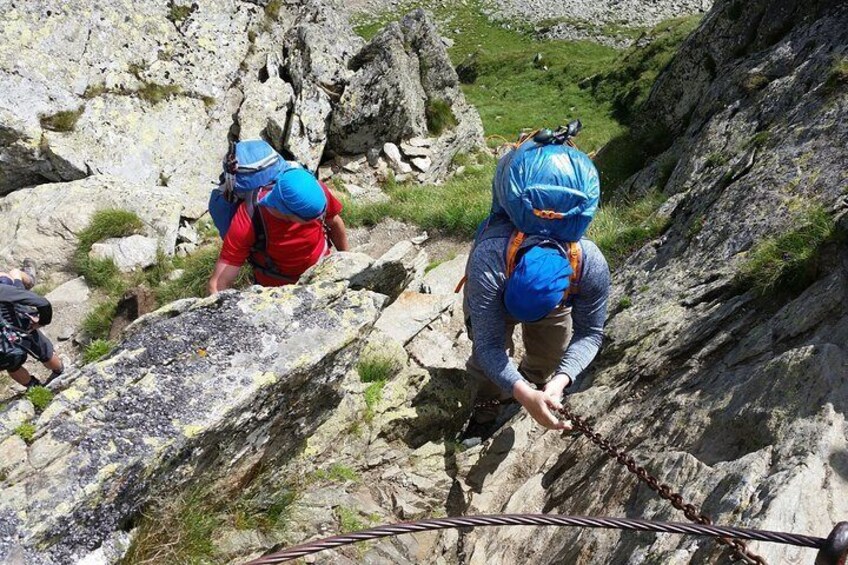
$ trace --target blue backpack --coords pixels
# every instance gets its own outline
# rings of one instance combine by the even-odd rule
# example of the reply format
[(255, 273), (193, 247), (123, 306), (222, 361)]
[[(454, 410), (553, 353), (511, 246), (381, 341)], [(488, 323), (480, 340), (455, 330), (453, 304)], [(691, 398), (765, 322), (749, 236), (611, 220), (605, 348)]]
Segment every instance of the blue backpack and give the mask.
[(598, 172), (588, 156), (574, 147), (566, 144), (537, 141), (538, 137), (523, 142), (500, 159), (493, 182), (493, 195), (492, 216), (507, 216), (518, 231), (535, 236), (545, 236), (563, 242), (578, 242), (587, 229), (597, 209), (600, 195), (600, 186)]
[(233, 144), (224, 162), (224, 171), (221, 176), (219, 186), (211, 191), (208, 208), (212, 219), (222, 239), (224, 238), (239, 206), (243, 201), (250, 202), (255, 199), (256, 195), (261, 188), (273, 186), (279, 174), (294, 167), (302, 167), (298, 163), (286, 161), (264, 140), (247, 140)]

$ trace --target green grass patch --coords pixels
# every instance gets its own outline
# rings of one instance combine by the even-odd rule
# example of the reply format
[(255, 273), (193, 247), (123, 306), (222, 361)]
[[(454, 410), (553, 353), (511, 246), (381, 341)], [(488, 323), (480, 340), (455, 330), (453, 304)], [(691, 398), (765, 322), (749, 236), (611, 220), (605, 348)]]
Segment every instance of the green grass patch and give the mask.
[(181, 94), (182, 90), (179, 85), (166, 85), (150, 82), (144, 82), (142, 86), (135, 93), (137, 97), (152, 104), (156, 104)]
[(87, 364), (98, 361), (110, 353), (115, 346), (115, 343), (109, 340), (101, 339), (95, 339), (85, 347), (82, 357), (83, 363)]
[(624, 296), (619, 299), (618, 304), (618, 308), (622, 310), (629, 308), (632, 306), (632, 299), (628, 296)]
[(93, 308), (83, 320), (81, 324), (82, 329), (93, 339), (97, 339), (104, 340), (108, 339), (112, 323), (115, 317), (118, 302), (117, 298), (111, 298)]
[(357, 482), (361, 479), (358, 474), (354, 469), (339, 463), (335, 463), (328, 468), (316, 470), (313, 474), (313, 478), (316, 480), (333, 482), (334, 483)]
[(94, 259), (89, 257), (89, 252), (94, 244), (104, 239), (124, 237), (138, 233), (142, 230), (143, 224), (140, 218), (133, 212), (117, 209), (105, 209), (97, 212), (93, 215), (87, 227), (77, 234), (78, 242), (74, 255), (74, 262), (77, 272), (85, 277), (88, 284), (94, 287), (105, 289), (111, 295), (118, 295), (126, 291), (126, 286), (117, 267), (111, 259)]
[(362, 383), (372, 383), (380, 381), (386, 381), (393, 377), (401, 368), (399, 362), (393, 358), (376, 355), (369, 355), (361, 359), (357, 366), (357, 371)]
[(448, 130), (454, 129), (458, 123), (449, 103), (441, 99), (429, 99), (426, 104), (425, 109), (425, 115), (428, 130), (430, 134), (437, 136)]
[(265, 5), (264, 12), (267, 18), (276, 21), (279, 17), (279, 15), (283, 5), (283, 0), (271, 0)]
[(759, 295), (764, 296), (780, 290), (795, 292), (801, 291), (814, 281), (818, 273), (818, 262), (821, 246), (835, 236), (835, 224), (833, 219), (823, 207), (817, 205), (802, 213), (798, 219), (798, 227), (786, 234), (761, 241), (747, 253), (747, 258), (738, 272), (737, 281), (742, 288), (753, 288)]
[(491, 209), (491, 184), (496, 164), (493, 158), (487, 157), (484, 165), (471, 167), (462, 175), (453, 177), (440, 186), (421, 187), (413, 184), (389, 184), (384, 190), (389, 198), (389, 202), (365, 203), (343, 197), (344, 207), (342, 215), (346, 223), (352, 226), (372, 226), (387, 216), (415, 224), (425, 229), (430, 229), (453, 235), (472, 238), (479, 223), (487, 217)]
[(43, 411), (52, 401), (55, 395), (50, 390), (42, 386), (34, 386), (36, 387), (29, 388), (26, 393), (26, 398), (32, 403), (36, 410)]
[(372, 383), (364, 390), (364, 399), (366, 406), (364, 417), (366, 422), (371, 422), (375, 415), (376, 407), (382, 399), (383, 390), (387, 381), (377, 381)]
[(335, 509), (337, 518), (339, 522), (339, 533), (347, 533), (362, 530), (368, 527), (367, 523), (364, 521), (361, 515), (357, 510), (343, 506), (339, 506)]
[(727, 163), (728, 159), (726, 155), (720, 152), (711, 152), (707, 157), (704, 165), (708, 168), (713, 168), (722, 166)]
[(618, 204), (608, 204), (600, 208), (588, 230), (588, 235), (602, 250), (611, 268), (615, 268), (629, 255), (640, 248), (646, 243), (662, 234), (668, 226), (668, 219), (659, 217), (655, 212), (666, 199), (660, 192), (653, 192), (633, 202)]
[(831, 94), (847, 87), (848, 87), (848, 57), (844, 56), (839, 56), (834, 60), (827, 78), (824, 84), (825, 90), (828, 94)]
[(179, 5), (171, 1), (169, 7), (168, 19), (173, 23), (177, 24), (189, 18), (195, 10), (197, 6), (196, 4), (188, 5)]
[(84, 111), (84, 107), (75, 110), (62, 111), (49, 115), (40, 117), (40, 123), (43, 129), (58, 132), (69, 132), (74, 130), (79, 119)]
[(220, 562), (216, 555), (213, 535), (223, 522), (214, 505), (209, 494), (198, 489), (184, 494), (171, 495), (144, 514), (133, 542), (121, 563), (125, 565), (133, 565), (145, 563), (160, 563), (203, 564)]
[(21, 424), (15, 428), (14, 433), (24, 440), (27, 444), (31, 444), (34, 438), (36, 432), (36, 428), (34, 424), (28, 422)]

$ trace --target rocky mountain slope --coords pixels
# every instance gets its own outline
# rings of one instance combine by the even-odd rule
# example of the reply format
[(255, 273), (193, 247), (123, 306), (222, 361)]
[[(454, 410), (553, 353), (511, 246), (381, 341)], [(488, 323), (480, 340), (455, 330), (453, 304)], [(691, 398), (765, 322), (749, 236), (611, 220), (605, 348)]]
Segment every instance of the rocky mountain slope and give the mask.
[[(684, 518), (582, 438), (543, 432), (522, 412), (485, 444), (464, 451), (453, 441), (468, 412), (471, 388), (462, 369), (470, 347), (452, 289), (464, 269), (462, 255), (424, 274), (427, 258), (413, 241), (400, 241), (377, 261), (360, 254), (338, 254), (305, 275), (300, 286), (279, 290), (251, 290), (180, 302), (136, 322), (107, 360), (72, 371), (56, 398), (40, 415), (29, 400), (15, 400), (0, 411), (0, 563), (115, 563), (134, 539), (130, 563), (176, 551), (186, 532), (154, 529), (168, 523), (168, 503), (182, 516), (210, 516), (201, 560), (236, 563), (284, 545), (372, 524), (448, 514), (535, 512), (625, 516), (680, 520)], [(845, 404), (848, 369), (848, 284), (846, 172), (848, 168), (848, 9), (843, 2), (718, 2), (658, 80), (635, 129), (658, 155), (620, 189), (635, 196), (659, 189), (669, 198), (658, 214), (668, 219), (664, 235), (635, 252), (615, 273), (605, 348), (571, 403), (599, 429), (718, 522), (824, 536), (848, 515)], [(714, 543), (690, 537), (546, 528), (507, 528), (408, 535), (315, 556), (318, 563), (711, 563), (727, 559)], [(353, 56), (350, 73), (378, 67), (390, 73), (399, 64), (415, 67), (418, 54), (439, 45), (415, 35), (424, 20), (414, 15)], [(21, 128), (3, 138), (3, 158), (32, 179), (53, 178), (58, 161), (37, 153), (52, 134)], [(313, 93), (348, 80), (334, 108), (342, 108), (349, 88), (376, 91), (370, 78), (340, 78), (311, 56), (301, 61), (324, 79)], [(756, 542), (750, 545), (770, 563), (812, 562), (813, 551)], [(419, 73), (420, 83), (397, 83), (397, 91), (419, 97), (437, 87)], [(297, 89), (297, 66), (291, 57), (278, 78)], [(35, 423), (29, 445), (14, 430), (23, 422)], [(338, 127), (346, 132), (379, 125), (366, 113), (356, 128)], [(336, 44), (315, 49), (344, 59), (346, 51)], [(108, 181), (95, 177), (63, 185), (72, 189)], [(15, 191), (10, 202), (48, 187)], [(307, 29), (286, 39), (315, 37)]]

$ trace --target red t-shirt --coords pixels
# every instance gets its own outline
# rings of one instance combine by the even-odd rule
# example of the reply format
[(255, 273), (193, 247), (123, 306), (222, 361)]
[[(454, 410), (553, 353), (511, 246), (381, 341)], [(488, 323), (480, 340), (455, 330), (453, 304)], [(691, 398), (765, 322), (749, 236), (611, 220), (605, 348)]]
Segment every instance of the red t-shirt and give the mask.
[[(304, 224), (300, 224), (279, 219), (273, 216), (261, 206), (259, 208), (266, 226), (267, 252), (280, 272), (295, 279), (316, 263), (327, 251), (324, 230), (320, 220), (314, 220)], [(248, 214), (246, 204), (242, 203), (233, 218), (224, 240), (219, 259), (226, 264), (239, 267), (247, 261), (255, 241), (255, 235), (251, 219)], [(328, 202), (325, 219), (330, 220), (342, 211), (342, 203), (321, 183)], [(265, 286), (280, 286), (281, 281), (255, 271), (256, 283)], [(268, 191), (262, 191), (259, 197), (263, 196)]]

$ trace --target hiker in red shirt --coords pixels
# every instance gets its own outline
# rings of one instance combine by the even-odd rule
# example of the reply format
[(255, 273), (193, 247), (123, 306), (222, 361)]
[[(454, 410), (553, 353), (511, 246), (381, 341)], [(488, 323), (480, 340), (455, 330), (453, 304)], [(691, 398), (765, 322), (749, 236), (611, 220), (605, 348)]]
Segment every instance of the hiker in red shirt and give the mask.
[(240, 204), (225, 235), (221, 252), (208, 286), (209, 292), (213, 293), (230, 287), (236, 279), (241, 266), (248, 260), (254, 266), (255, 283), (265, 286), (278, 286), (295, 283), (303, 272), (330, 253), (330, 244), (340, 251), (349, 250), (345, 226), (340, 214), (343, 205), (327, 188), (305, 169), (292, 168), (279, 174), (273, 187), (256, 191), (252, 198)]

